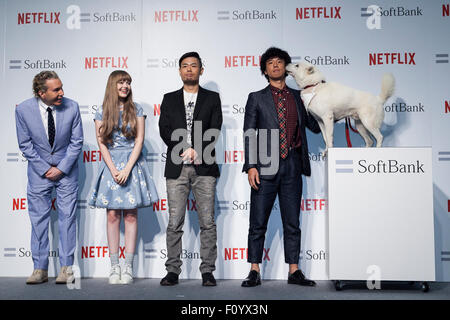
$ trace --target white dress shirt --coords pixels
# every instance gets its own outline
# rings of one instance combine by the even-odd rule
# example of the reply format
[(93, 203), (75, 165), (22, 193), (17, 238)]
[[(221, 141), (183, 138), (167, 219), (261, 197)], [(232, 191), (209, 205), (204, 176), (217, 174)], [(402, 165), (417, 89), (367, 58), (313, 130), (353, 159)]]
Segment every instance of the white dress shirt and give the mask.
[(55, 132), (56, 130), (56, 116), (55, 107), (46, 105), (40, 98), (38, 102), (41, 116), (46, 134), (48, 140), (48, 114), (47, 109), (49, 106), (52, 110), (52, 115), (54, 120), (55, 128)]

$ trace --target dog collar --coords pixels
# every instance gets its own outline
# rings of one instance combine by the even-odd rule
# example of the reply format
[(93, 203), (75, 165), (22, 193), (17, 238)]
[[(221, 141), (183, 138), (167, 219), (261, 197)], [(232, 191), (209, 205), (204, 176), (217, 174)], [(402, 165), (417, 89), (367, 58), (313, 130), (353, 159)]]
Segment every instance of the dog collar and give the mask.
[(317, 86), (319, 83), (323, 83), (326, 81), (322, 81), (311, 85), (309, 85), (302, 89), (304, 90), (308, 89), (308, 88)]

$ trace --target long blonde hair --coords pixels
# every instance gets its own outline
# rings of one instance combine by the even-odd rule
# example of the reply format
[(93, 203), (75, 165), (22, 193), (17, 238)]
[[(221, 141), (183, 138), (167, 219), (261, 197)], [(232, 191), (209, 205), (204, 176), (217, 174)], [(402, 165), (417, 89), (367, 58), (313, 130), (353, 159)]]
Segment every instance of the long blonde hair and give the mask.
[[(120, 114), (119, 109), (120, 103), (117, 88), (117, 83), (124, 81), (132, 81), (131, 76), (126, 71), (120, 70), (116, 70), (111, 73), (107, 82), (103, 104), (102, 124), (100, 128), (100, 137), (105, 144), (112, 143), (112, 132), (118, 128)], [(132, 97), (132, 91), (130, 87), (130, 91), (123, 105), (122, 122), (122, 127), (120, 128), (125, 137), (129, 139), (136, 136), (136, 126), (137, 120), (135, 108)], [(130, 130), (126, 130), (128, 125), (130, 126)]]

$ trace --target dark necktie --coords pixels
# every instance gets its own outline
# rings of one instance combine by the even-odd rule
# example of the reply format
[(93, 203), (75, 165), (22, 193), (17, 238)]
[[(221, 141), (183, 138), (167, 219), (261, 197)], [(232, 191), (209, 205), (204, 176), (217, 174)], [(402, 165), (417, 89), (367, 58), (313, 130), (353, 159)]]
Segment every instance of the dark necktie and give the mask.
[(52, 110), (49, 106), (47, 109), (48, 115), (48, 136), (51, 147), (53, 147), (55, 136), (55, 126), (54, 119), (52, 114)]
[(286, 125), (287, 121), (286, 116), (286, 112), (285, 99), (282, 94), (282, 90), (277, 90), (276, 94), (277, 94), (278, 98), (277, 111), (280, 128), (280, 135), (279, 133), (280, 141), (280, 155), (282, 159), (286, 158), (288, 154), (287, 131)]

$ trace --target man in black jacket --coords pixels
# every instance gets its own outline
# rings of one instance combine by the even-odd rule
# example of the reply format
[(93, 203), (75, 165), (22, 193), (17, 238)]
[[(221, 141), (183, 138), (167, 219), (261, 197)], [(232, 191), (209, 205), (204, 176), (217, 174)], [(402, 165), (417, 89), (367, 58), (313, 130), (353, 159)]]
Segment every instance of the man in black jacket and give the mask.
[(311, 286), (315, 285), (314, 281), (308, 280), (298, 268), (300, 250), (301, 232), (299, 225), (300, 206), (302, 193), (302, 174), (308, 177), (311, 173), (305, 127), (316, 133), (320, 132), (319, 126), (315, 119), (307, 113), (300, 97), (299, 91), (287, 87), (285, 81), (287, 74), (285, 68), (291, 61), (289, 54), (281, 49), (271, 47), (262, 55), (260, 65), (261, 71), (270, 83), (267, 87), (257, 92), (250, 93), (246, 105), (244, 125), (245, 163), (243, 169), (248, 175), (248, 179), (251, 189), (250, 223), (248, 238), (248, 261), (251, 265), (251, 270), (248, 276), (241, 284), (245, 287), (252, 287), (261, 284), (259, 263), (261, 263), (268, 220), (275, 200), (278, 194), (283, 228), (285, 262), (289, 265), (288, 283)]
[(187, 199), (191, 189), (194, 195), (199, 218), (201, 247), (200, 247), (202, 282), (203, 286), (215, 286), (216, 282), (212, 273), (215, 269), (215, 261), (217, 257), (217, 235), (214, 214), (215, 193), (216, 181), (220, 174), (215, 158), (214, 146), (217, 141), (222, 123), (221, 101), (218, 93), (207, 90), (199, 86), (199, 79), (203, 71), (201, 57), (195, 52), (188, 52), (179, 59), (179, 71), (184, 87), (174, 92), (165, 94), (162, 103), (159, 123), (160, 135), (167, 146), (167, 156), (165, 172), (169, 211), (169, 221), (166, 234), (167, 254), (166, 269), (168, 273), (161, 281), (162, 286), (177, 285), (182, 263), (180, 257), (182, 249), (182, 238)]

